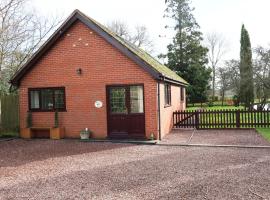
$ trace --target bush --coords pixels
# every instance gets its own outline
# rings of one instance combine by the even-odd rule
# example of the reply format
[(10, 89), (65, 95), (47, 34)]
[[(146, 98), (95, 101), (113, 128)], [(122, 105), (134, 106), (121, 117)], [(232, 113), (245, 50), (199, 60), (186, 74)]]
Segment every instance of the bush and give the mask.
[(214, 99), (211, 95), (208, 99), (209, 99), (209, 101), (215, 102), (219, 100), (219, 97), (218, 96), (214, 96)]
[(207, 103), (208, 107), (213, 107), (214, 105), (215, 104), (211, 101)]
[(240, 104), (240, 103), (239, 99), (237, 95), (235, 95), (234, 94), (233, 99), (234, 106), (238, 107)]
[(1, 102), (1, 131), (4, 132), (18, 132), (19, 130), (19, 99), (17, 94), (11, 94), (9, 95), (0, 95), (1, 100), (0, 104)]
[(27, 128), (28, 128), (32, 127), (32, 114), (33, 113), (29, 112), (27, 114)]

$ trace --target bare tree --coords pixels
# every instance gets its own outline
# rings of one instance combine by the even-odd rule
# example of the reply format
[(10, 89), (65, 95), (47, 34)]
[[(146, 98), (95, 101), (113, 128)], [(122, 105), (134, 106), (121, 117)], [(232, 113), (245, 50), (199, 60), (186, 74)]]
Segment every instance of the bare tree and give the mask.
[(130, 40), (130, 34), (128, 25), (122, 21), (118, 20), (115, 20), (107, 24), (108, 28), (115, 33), (121, 37), (127, 40)]
[(217, 68), (217, 73), (218, 81), (217, 83), (220, 90), (222, 101), (222, 105), (223, 105), (226, 92), (226, 91), (230, 90), (234, 92), (234, 94), (235, 94), (233, 98), (236, 104), (238, 104), (239, 99), (240, 87), (240, 61), (238, 60), (232, 60), (234, 59), (225, 61), (225, 64), (221, 67)]
[(140, 48), (142, 48), (148, 51), (152, 51), (153, 47), (153, 43), (150, 38), (149, 34), (146, 27), (144, 26), (136, 26), (135, 28), (135, 32), (133, 33), (133, 37), (131, 37), (131, 42)]
[(259, 108), (263, 109), (267, 101), (270, 96), (270, 50), (269, 48), (265, 48), (261, 46), (259, 46), (254, 49), (254, 52), (256, 57), (253, 62), (254, 78), (255, 88), (256, 92), (256, 96), (259, 100), (260, 106)]
[(208, 55), (208, 59), (211, 66), (212, 72), (212, 101), (213, 101), (215, 96), (216, 82), (216, 74), (217, 68), (221, 61), (223, 57), (226, 52), (226, 43), (224, 38), (221, 34), (214, 32), (212, 33), (208, 33), (206, 37), (206, 43), (208, 50), (209, 48)]
[(230, 87), (230, 72), (229, 68), (225, 67), (221, 67), (217, 69), (217, 73), (219, 80), (218, 78), (218, 83), (220, 87), (220, 92), (221, 96), (222, 106), (224, 105), (225, 94), (226, 92)]
[(60, 20), (56, 18), (50, 19), (38, 16), (35, 12), (30, 6), (31, 0), (2, 0), (0, 3), (0, 79), (1, 83), (0, 87), (0, 92), (5, 93), (8, 91), (8, 81), (11, 75), (19, 69), (33, 53), (44, 41), (47, 37), (50, 32), (56, 28), (60, 22)]
[(138, 47), (143, 49), (148, 52), (153, 52), (153, 50), (154, 46), (147, 29), (146, 26), (140, 25), (136, 25), (138, 26), (134, 27), (134, 30), (130, 29), (127, 24), (123, 22), (118, 20), (115, 20), (107, 24), (108, 28), (127, 41)]
[(232, 59), (225, 62), (225, 67), (227, 68), (229, 76), (229, 81), (230, 89), (232, 89), (236, 96), (239, 96), (240, 90), (240, 62), (241, 61)]

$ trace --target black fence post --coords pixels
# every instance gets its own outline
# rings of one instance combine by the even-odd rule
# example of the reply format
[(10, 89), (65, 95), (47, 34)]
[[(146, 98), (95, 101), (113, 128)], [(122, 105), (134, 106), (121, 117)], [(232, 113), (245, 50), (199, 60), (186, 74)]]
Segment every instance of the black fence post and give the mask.
[(240, 128), (240, 110), (237, 110), (236, 113), (236, 128)]
[(199, 114), (197, 110), (195, 110), (195, 128), (198, 129), (199, 129)]

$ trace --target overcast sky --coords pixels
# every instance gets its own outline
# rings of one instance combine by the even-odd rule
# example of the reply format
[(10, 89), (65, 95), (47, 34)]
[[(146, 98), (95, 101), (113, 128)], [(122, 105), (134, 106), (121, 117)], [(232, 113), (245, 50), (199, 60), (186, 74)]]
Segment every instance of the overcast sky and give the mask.
[[(74, 9), (78, 9), (91, 17), (104, 24), (116, 19), (126, 22), (131, 27), (138, 25), (144, 25), (148, 28), (155, 45), (155, 55), (166, 52), (166, 45), (170, 42), (174, 31), (163, 28), (168, 22), (163, 17), (165, 7), (164, 0), (115, 0), (111, 1), (99, 0), (33, 0), (35, 8), (43, 15), (48, 16), (56, 13), (66, 18)], [(269, 10), (270, 6), (270, 0), (193, 0), (192, 4), (195, 8), (194, 14), (197, 21), (201, 27), (203, 34), (214, 31), (223, 34), (227, 41), (228, 45), (228, 52), (225, 59), (238, 59), (239, 55), (240, 43), (239, 44), (241, 25), (244, 23), (250, 34), (252, 47), (259, 45), (267, 46), (270, 42), (270, 28), (269, 24), (270, 14)], [(159, 35), (165, 36), (167, 37), (159, 37)]]

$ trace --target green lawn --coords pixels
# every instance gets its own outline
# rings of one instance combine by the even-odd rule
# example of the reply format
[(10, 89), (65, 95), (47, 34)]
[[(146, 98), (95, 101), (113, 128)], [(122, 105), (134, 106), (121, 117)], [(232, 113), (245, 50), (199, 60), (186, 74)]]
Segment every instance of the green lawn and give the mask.
[(257, 128), (256, 130), (267, 140), (270, 142), (270, 128)]
[[(200, 112), (200, 114), (198, 118), (199, 120), (200, 128), (237, 128), (238, 120), (237, 120), (239, 116), (239, 120), (240, 126), (242, 128), (247, 128), (266, 127), (269, 122), (270, 124), (270, 113), (268, 112), (256, 112), (258, 111), (250, 112), (246, 111), (242, 112), (240, 112), (238, 116), (236, 112), (231, 112), (227, 110), (243, 110), (244, 108), (240, 106), (239, 107), (231, 106), (214, 106), (212, 107), (203, 107), (204, 110)], [(200, 107), (191, 107), (186, 109), (189, 112), (193, 112), (198, 109), (200, 109)], [(184, 123), (196, 123), (190, 119), (189, 118), (189, 122), (187, 119)], [(220, 111), (228, 111), (226, 112), (218, 112)], [(213, 111), (219, 111), (217, 112), (211, 112)], [(193, 120), (195, 120), (195, 117), (193, 117)], [(184, 113), (183, 115), (188, 115)]]
[[(233, 110), (242, 109), (245, 107), (241, 106), (237, 107), (233, 106), (215, 106), (209, 107), (205, 106), (207, 107), (202, 107), (203, 108), (201, 109), (210, 110)], [(202, 108), (198, 106), (199, 107), (189, 107), (186, 109), (192, 111), (195, 110)]]
[[(203, 103), (196, 103), (192, 104), (188, 103), (188, 106), (193, 107), (201, 107), (199, 106), (207, 107), (209, 103), (210, 102), (205, 102)], [(216, 106), (221, 106), (222, 104), (222, 102), (220, 101), (217, 101), (213, 102), (213, 105)], [(225, 100), (223, 103), (223, 106), (230, 106)]]

